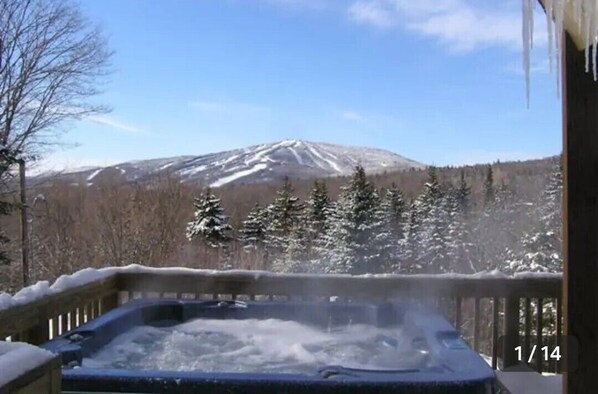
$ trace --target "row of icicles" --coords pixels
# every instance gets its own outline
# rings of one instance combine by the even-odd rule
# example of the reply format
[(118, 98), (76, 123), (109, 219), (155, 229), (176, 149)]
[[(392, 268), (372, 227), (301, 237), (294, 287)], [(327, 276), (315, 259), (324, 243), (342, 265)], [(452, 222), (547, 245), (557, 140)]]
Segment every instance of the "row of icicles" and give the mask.
[[(591, 67), (594, 76), (594, 80), (598, 80), (597, 63), (596, 59), (598, 43), (598, 0), (541, 0), (544, 7), (547, 21), (549, 57), (549, 69), (551, 73), (556, 63), (557, 91), (560, 91), (560, 77), (561, 57), (563, 53), (563, 40), (565, 25), (566, 10), (567, 15), (578, 29), (575, 33), (584, 38), (585, 48), (586, 72), (590, 72)], [(526, 77), (526, 84), (527, 100), (529, 104), (530, 86), (530, 52), (533, 46), (534, 10), (537, 0), (522, 0), (523, 6), (523, 22), (522, 31), (524, 52), (523, 57), (523, 64)]]

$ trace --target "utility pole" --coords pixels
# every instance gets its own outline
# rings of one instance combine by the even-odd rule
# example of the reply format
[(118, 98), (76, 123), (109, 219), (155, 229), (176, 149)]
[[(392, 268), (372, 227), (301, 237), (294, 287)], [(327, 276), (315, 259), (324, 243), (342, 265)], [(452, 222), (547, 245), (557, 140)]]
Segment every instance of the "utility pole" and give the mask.
[(29, 231), (28, 222), (26, 190), (25, 169), (25, 160), (21, 158), (18, 161), (19, 166), (20, 188), (20, 197), (21, 219), (21, 246), (22, 268), (23, 287), (28, 286), (30, 281), (29, 251)]

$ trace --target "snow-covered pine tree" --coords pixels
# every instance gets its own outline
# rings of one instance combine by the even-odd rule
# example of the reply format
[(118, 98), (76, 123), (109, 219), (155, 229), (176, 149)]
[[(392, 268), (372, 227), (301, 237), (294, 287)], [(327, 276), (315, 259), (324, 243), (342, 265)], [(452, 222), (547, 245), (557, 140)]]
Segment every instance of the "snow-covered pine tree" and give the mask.
[(387, 245), (382, 245), (385, 250), (382, 253), (388, 256), (388, 260), (385, 265), (387, 270), (396, 271), (402, 256), (402, 252), (400, 243), (403, 236), (403, 221), (405, 213), (405, 203), (403, 194), (393, 182), (391, 186), (384, 193), (384, 197), (381, 204), (379, 215), (383, 225), (384, 232), (380, 234), (380, 237), (386, 237), (384, 241)]
[(395, 183), (392, 183), (390, 187), (386, 191), (381, 205), (383, 210), (389, 217), (392, 230), (397, 238), (400, 238), (402, 234), (402, 230), (403, 218), (405, 210), (405, 202), (403, 194), (398, 188)]
[(248, 213), (247, 218), (242, 222), (242, 227), (239, 231), (240, 234), (239, 239), (243, 247), (246, 251), (253, 250), (260, 250), (263, 246), (267, 226), (266, 219), (266, 212), (257, 202), (253, 209)]
[(266, 234), (264, 242), (271, 259), (276, 259), (278, 255), (284, 252), (287, 243), (287, 239), (294, 227), (300, 225), (302, 215), (304, 208), (298, 197), (294, 196), (294, 189), (287, 176), (285, 177), (282, 189), (277, 192), (273, 202), (267, 209), (267, 218), (268, 222)]
[(459, 182), (455, 191), (454, 195), (455, 201), (458, 206), (458, 211), (464, 215), (468, 215), (470, 213), (471, 205), (471, 188), (467, 183), (465, 179), (465, 171), (461, 168)]
[(427, 181), (424, 185), (424, 189), (422, 193), (418, 198), (422, 203), (419, 209), (425, 216), (432, 208), (436, 204), (443, 194), (438, 178), (437, 173), (437, 168), (434, 166), (429, 166), (428, 169), (428, 177)]
[(428, 214), (424, 218), (422, 224), (423, 231), (425, 235), (423, 252), (420, 258), (421, 263), (425, 272), (437, 274), (449, 271), (449, 241), (448, 237), (449, 229), (449, 214), (448, 210), (452, 201), (448, 194), (443, 196), (435, 200), (428, 210)]
[(550, 175), (549, 180), (545, 189), (529, 214), (533, 226), (531, 230), (526, 232), (521, 239), (521, 249), (508, 263), (506, 270), (511, 273), (528, 271), (535, 272), (560, 272), (562, 268), (562, 258), (561, 243), (562, 239), (561, 210), (562, 180), (562, 167), (559, 161)]
[(437, 267), (439, 269), (444, 269), (446, 257), (445, 251), (446, 247), (444, 240), (446, 236), (446, 232), (447, 226), (443, 203), (444, 193), (441, 187), (438, 179), (436, 167), (432, 166), (428, 168), (428, 179), (424, 186), (424, 190), (417, 198), (417, 202), (415, 205), (420, 223), (418, 231), (418, 243), (417, 248), (419, 252), (415, 258), (415, 262), (417, 266), (421, 266), (425, 272), (435, 272)]
[(464, 273), (473, 273), (477, 271), (473, 260), (474, 252), (470, 231), (471, 226), (470, 205), (470, 188), (465, 180), (464, 171), (461, 171), (460, 179), (458, 185), (448, 193), (447, 210), (449, 221), (448, 233), (450, 270), (451, 272)]
[(194, 219), (187, 224), (186, 235), (189, 240), (200, 239), (208, 248), (219, 249), (232, 240), (232, 228), (228, 221), (228, 217), (224, 215), (224, 211), (220, 204), (220, 200), (212, 193), (210, 188), (207, 188), (204, 194), (194, 200)]
[(395, 272), (402, 273), (421, 273), (423, 268), (418, 260), (422, 251), (422, 223), (421, 212), (419, 208), (422, 202), (416, 199), (411, 202), (408, 209), (404, 214), (403, 238), (400, 243), (401, 249), (401, 253), (399, 265), (395, 268)]
[(314, 239), (318, 236), (325, 230), (326, 222), (330, 214), (331, 202), (325, 181), (316, 180), (307, 202), (306, 216), (306, 220), (310, 238)]
[(339, 272), (357, 274), (381, 272), (387, 258), (384, 251), (387, 242), (383, 222), (380, 215), (380, 199), (373, 185), (368, 180), (363, 166), (357, 165), (348, 186), (343, 188), (331, 219), (331, 226), (320, 249), (324, 253), (321, 260), (327, 263), (323, 270), (327, 272)]
[(486, 206), (476, 221), (475, 230), (472, 234), (475, 240), (475, 266), (480, 270), (504, 269), (506, 262), (519, 254), (521, 229), (525, 222), (527, 205), (523, 203), (517, 203), (515, 194), (504, 182), (494, 193), (494, 201)]
[(308, 241), (305, 229), (305, 225), (298, 223), (293, 226), (290, 233), (286, 239), (287, 241), (284, 252), (279, 255), (274, 261), (273, 265), (273, 269), (279, 272), (304, 273), (313, 271), (312, 262), (310, 259), (310, 253), (308, 247)]

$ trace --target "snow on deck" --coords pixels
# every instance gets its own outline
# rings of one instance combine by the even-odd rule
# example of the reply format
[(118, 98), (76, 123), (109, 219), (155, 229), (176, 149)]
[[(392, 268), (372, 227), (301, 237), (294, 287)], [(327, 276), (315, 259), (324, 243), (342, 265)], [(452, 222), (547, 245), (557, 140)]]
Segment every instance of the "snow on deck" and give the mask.
[(35, 346), (26, 343), (18, 342), (10, 342), (0, 341), (0, 388), (18, 378), (33, 369), (51, 360), (56, 357), (53, 353)]
[[(7, 309), (11, 307), (28, 303), (44, 297), (53, 294), (75, 287), (106, 278), (119, 272), (136, 273), (169, 274), (188, 274), (221, 275), (239, 274), (252, 275), (257, 279), (262, 276), (275, 276), (286, 275), (268, 271), (248, 270), (221, 270), (199, 269), (180, 267), (166, 267), (162, 268), (148, 267), (136, 264), (122, 267), (107, 267), (98, 269), (90, 268), (83, 269), (70, 275), (62, 275), (52, 285), (47, 281), (40, 281), (19, 291), (13, 295), (6, 293), (0, 293), (0, 310)], [(482, 279), (533, 279), (562, 278), (561, 273), (541, 273), (529, 272), (519, 273), (513, 276), (507, 275), (497, 270), (472, 274), (458, 274), (452, 273), (432, 275), (428, 274), (367, 274), (355, 276), (348, 274), (292, 274), (301, 278), (342, 277), (385, 278), (414, 278), (427, 279), (432, 278), (477, 280)]]

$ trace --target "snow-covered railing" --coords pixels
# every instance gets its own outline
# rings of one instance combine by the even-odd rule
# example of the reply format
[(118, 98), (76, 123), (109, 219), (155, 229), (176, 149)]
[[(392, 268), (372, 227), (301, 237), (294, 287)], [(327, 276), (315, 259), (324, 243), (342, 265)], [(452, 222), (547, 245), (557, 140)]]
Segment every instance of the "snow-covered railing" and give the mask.
[(26, 394), (34, 394), (38, 393), (51, 394), (61, 394), (61, 363), (60, 356), (26, 343), (14, 342), (0, 342), (0, 394), (9, 394), (13, 393)]
[[(499, 337), (503, 337), (503, 346), (509, 349), (522, 344), (524, 352), (534, 344), (546, 344), (548, 333), (551, 339), (561, 335), (562, 317), (560, 300), (562, 279), (558, 274), (522, 274), (511, 277), (495, 272), (472, 275), (344, 275), (278, 274), (261, 271), (220, 271), (177, 268), (149, 268), (135, 265), (121, 268), (87, 269), (70, 276), (61, 277), (53, 286), (43, 282), (25, 289), (13, 296), (0, 294), (0, 337), (38, 344), (81, 324), (131, 299), (155, 297), (194, 299), (232, 299), (261, 301), (276, 300), (300, 300), (324, 302), (365, 299), (381, 301), (395, 299), (421, 301), (439, 308), (455, 325), (476, 350), (492, 356), (492, 365), (496, 368), (500, 359)], [(537, 370), (554, 371), (557, 366), (539, 362)], [(507, 357), (502, 360), (504, 365), (511, 365), (517, 362)]]

